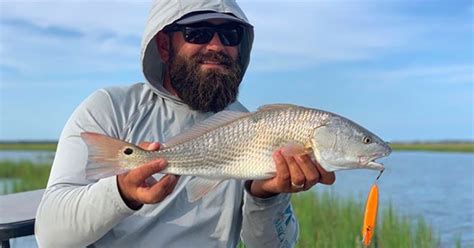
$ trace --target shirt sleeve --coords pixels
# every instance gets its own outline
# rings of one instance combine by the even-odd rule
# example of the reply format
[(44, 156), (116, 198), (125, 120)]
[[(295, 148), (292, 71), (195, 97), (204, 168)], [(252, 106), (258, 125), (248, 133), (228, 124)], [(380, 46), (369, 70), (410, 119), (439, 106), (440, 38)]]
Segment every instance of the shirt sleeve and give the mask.
[(125, 205), (118, 190), (116, 177), (110, 177), (98, 181), (86, 180), (85, 175), (85, 168), (87, 161), (87, 147), (80, 137), (80, 133), (86, 131), (96, 132), (118, 137), (120, 133), (120, 127), (115, 123), (120, 123), (114, 110), (109, 95), (104, 91), (98, 91), (85, 100), (74, 112), (66, 124), (59, 141), (48, 184), (36, 214), (35, 233), (37, 241), (40, 247), (83, 247), (95, 242), (119, 222), (134, 212)]
[(243, 213), (243, 217), (241, 237), (245, 245), (250, 248), (257, 247), (294, 247), (298, 239), (299, 231), (298, 222), (293, 211), (290, 200), (290, 194), (281, 194), (265, 199), (252, 196), (245, 186)]

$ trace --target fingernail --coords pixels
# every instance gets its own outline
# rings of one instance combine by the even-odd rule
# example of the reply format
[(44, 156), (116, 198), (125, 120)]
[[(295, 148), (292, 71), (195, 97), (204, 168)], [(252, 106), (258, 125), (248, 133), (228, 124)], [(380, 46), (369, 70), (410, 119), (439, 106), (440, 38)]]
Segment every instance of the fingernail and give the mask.
[(167, 166), (167, 161), (163, 159), (157, 159), (156, 162), (157, 162), (159, 166), (163, 168)]
[(158, 159), (157, 160), (151, 161), (149, 165), (149, 166), (153, 167), (153, 170), (157, 172), (158, 172), (162, 170), (166, 167), (166, 162), (162, 161), (164, 160)]
[(282, 156), (281, 150), (278, 150), (274, 152), (273, 155), (274, 157), (279, 158)]

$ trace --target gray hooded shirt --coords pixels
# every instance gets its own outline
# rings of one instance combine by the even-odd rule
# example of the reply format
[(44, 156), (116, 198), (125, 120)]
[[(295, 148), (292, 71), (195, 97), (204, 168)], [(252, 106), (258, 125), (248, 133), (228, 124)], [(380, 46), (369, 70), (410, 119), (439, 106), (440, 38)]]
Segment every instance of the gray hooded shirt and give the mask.
[[(66, 124), (60, 138), (47, 188), (37, 212), (35, 229), (36, 239), (41, 247), (236, 247), (240, 237), (247, 247), (292, 247), (296, 242), (298, 235), (298, 226), (291, 207), (288, 194), (280, 194), (274, 197), (262, 199), (251, 196), (244, 188), (244, 182), (240, 180), (226, 180), (198, 201), (192, 203), (188, 201), (185, 186), (193, 177), (182, 176), (172, 193), (159, 204), (145, 204), (138, 212), (128, 208), (120, 196), (115, 176), (97, 180), (86, 180), (85, 169), (87, 162), (87, 147), (80, 137), (81, 132), (87, 131), (100, 133), (133, 143), (145, 141), (163, 142), (187, 129), (195, 123), (208, 117), (213, 113), (204, 113), (192, 110), (178, 98), (166, 91), (162, 85), (164, 67), (154, 43), (156, 33), (183, 16), (196, 11), (212, 11), (232, 14), (244, 21), (249, 22), (234, 0), (177, 0), (165, 1), (161, 0), (153, 3), (144, 33), (141, 52), (142, 64), (146, 82), (124, 87), (117, 87), (98, 90), (79, 105)], [(239, 48), (244, 73), (248, 65), (253, 38), (253, 31), (250, 27), (246, 32)], [(234, 102), (227, 109), (239, 111), (248, 111), (238, 102)], [(154, 178), (159, 179), (164, 175), (156, 174)]]

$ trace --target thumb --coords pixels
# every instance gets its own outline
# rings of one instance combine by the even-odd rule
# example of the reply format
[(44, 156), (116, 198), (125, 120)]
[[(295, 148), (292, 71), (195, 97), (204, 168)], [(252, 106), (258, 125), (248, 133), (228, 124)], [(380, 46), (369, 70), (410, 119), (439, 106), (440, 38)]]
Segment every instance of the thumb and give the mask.
[(156, 142), (150, 142), (144, 141), (139, 144), (139, 148), (140, 147), (145, 150), (151, 151), (155, 151), (160, 149), (160, 143)]

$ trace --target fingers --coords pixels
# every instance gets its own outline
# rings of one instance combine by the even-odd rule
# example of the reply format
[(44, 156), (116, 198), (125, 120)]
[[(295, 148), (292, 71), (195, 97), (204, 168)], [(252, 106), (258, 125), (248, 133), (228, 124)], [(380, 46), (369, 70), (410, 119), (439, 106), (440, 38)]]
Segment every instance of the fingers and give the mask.
[(159, 172), (165, 168), (167, 164), (166, 160), (158, 159), (153, 161), (152, 161), (136, 168), (128, 172), (127, 177), (128, 181), (133, 184), (135, 185), (139, 185), (143, 184), (146, 180), (154, 174)]
[(255, 180), (250, 183), (250, 193), (255, 196), (262, 198), (267, 198), (279, 193), (293, 193), (308, 190), (316, 184), (320, 182), (324, 184), (332, 184), (335, 180), (335, 176), (333, 172), (326, 172), (317, 162), (313, 161), (309, 155), (295, 156), (283, 156), (281, 149), (276, 151), (272, 155), (276, 169), (276, 176), (272, 178), (263, 180)]
[(290, 181), (291, 186), (295, 189), (302, 189), (305, 187), (306, 179), (305, 175), (302, 170), (293, 156), (288, 156), (290, 157), (284, 157), (288, 166), (288, 168), (290, 173), (291, 183)]
[(276, 189), (283, 192), (284, 192), (290, 188), (291, 175), (288, 166), (286, 165), (286, 161), (282, 154), (280, 150), (273, 152), (273, 159), (275, 163), (276, 167), (276, 171), (277, 171), (275, 179), (276, 181), (275, 183), (278, 188)]
[(180, 177), (181, 176), (171, 175), (175, 178), (173, 179), (172, 179), (169, 188), (168, 186), (168, 191), (166, 192), (166, 196), (172, 193), (172, 192), (176, 186)]
[(322, 166), (318, 164), (320, 163), (316, 163), (316, 168), (318, 171), (320, 175), (320, 180), (319, 180), (322, 184), (331, 185), (335, 182), (335, 173), (333, 172), (328, 172), (321, 167)]
[(151, 176), (145, 180), (145, 184), (142, 186), (147, 187), (148, 185), (148, 187), (153, 185), (158, 182), (157, 181), (153, 176)]
[(138, 188), (137, 193), (139, 197), (140, 202), (150, 204), (154, 204), (163, 201), (165, 197), (169, 195), (172, 191), (176, 185), (178, 181), (178, 176), (168, 174), (164, 176), (158, 181), (149, 187), (144, 187)]
[[(285, 156), (280, 152), (274, 153), (274, 159), (277, 166), (277, 175), (281, 173), (279, 170), (284, 172), (280, 178), (280, 182), (282, 185), (285, 190), (281, 192), (289, 191), (290, 192), (297, 192), (307, 190), (318, 183), (330, 185), (335, 182), (335, 173), (325, 171), (317, 162), (313, 161), (309, 155), (295, 156)], [(285, 182), (281, 182), (281, 181), (288, 180)]]
[(306, 180), (304, 188), (304, 190), (306, 190), (310, 188), (316, 184), (320, 181), (320, 175), (319, 171), (316, 169), (316, 166), (311, 159), (309, 155), (305, 155), (301, 156), (296, 156), (295, 158), (296, 162), (300, 165), (300, 168), (303, 173)]
[(129, 175), (118, 175), (119, 189), (122, 197), (127, 205), (133, 209), (137, 209), (143, 204), (152, 204), (160, 202), (173, 191), (178, 181), (179, 177), (174, 175), (166, 174), (158, 181), (151, 176), (138, 184), (132, 182), (128, 177)]
[[(277, 173), (275, 180), (276, 190), (279, 192), (298, 192), (310, 187), (315, 184), (314, 182), (313, 176), (307, 176), (309, 169), (304, 167), (310, 167), (307, 165), (301, 166), (302, 161), (297, 161), (297, 157), (291, 156), (284, 156), (281, 150), (279, 150), (273, 153), (273, 158), (275, 162)], [(312, 170), (317, 174), (317, 169)], [(308, 177), (312, 181), (308, 181)]]
[[(117, 176), (118, 187), (121, 195), (127, 205), (133, 209), (137, 209), (144, 204), (151, 204), (160, 202), (168, 195), (172, 192), (178, 181), (179, 176), (169, 175), (164, 175), (158, 182), (151, 176), (161, 171), (167, 166), (167, 162), (162, 159), (157, 159), (131, 170), (128, 172)], [(139, 146), (143, 149), (151, 151), (159, 150), (161, 144), (157, 143), (147, 142), (142, 142)]]

